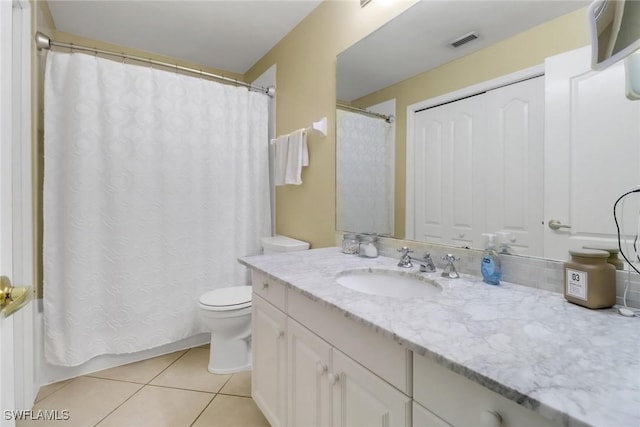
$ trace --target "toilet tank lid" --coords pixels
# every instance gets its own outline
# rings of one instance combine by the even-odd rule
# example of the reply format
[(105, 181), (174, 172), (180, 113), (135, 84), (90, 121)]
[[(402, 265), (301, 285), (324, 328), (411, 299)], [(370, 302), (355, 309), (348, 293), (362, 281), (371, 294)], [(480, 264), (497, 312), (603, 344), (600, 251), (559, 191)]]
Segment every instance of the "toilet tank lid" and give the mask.
[(291, 238), (286, 236), (277, 235), (270, 237), (262, 237), (262, 244), (265, 251), (282, 252), (300, 251), (309, 249), (309, 243)]
[(252, 298), (252, 286), (235, 286), (233, 287), (227, 287), (214, 290), (205, 293), (199, 298), (199, 302), (204, 305), (214, 307), (228, 307), (228, 309), (237, 308), (244, 308), (240, 306), (246, 306), (250, 305)]

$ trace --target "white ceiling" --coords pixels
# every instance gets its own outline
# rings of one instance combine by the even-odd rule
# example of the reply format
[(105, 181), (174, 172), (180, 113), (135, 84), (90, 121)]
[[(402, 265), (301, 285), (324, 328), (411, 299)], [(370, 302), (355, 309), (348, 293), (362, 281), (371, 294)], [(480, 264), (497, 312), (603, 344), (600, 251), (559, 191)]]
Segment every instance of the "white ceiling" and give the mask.
[[(57, 30), (179, 59), (239, 74), (243, 74), (313, 10), (322, 0), (59, 0), (49, 0), (49, 5)], [(350, 101), (497, 42), (548, 20), (585, 6), (590, 1), (580, 0), (466, 0), (423, 0), (366, 38), (338, 56), (338, 99)], [(473, 30), (478, 31), (481, 38), (455, 50), (447, 44), (455, 38)]]
[[(340, 54), (337, 63), (337, 99), (345, 101), (351, 101), (468, 54), (542, 23), (586, 6), (591, 1), (577, 0), (554, 0), (550, 1), (504, 0), (500, 1), (474, 0), (470, 1), (454, 0), (429, 0), (419, 2), (375, 32)], [(450, 46), (450, 42), (472, 31), (480, 33), (478, 39), (455, 49)], [(585, 27), (588, 22), (585, 15)]]
[(263, 56), (319, 4), (322, 0), (185, 0), (177, 1), (155, 0), (120, 1), (116, 0), (49, 0), (49, 5), (57, 30), (75, 34), (80, 36), (129, 47), (227, 71), (243, 74)]

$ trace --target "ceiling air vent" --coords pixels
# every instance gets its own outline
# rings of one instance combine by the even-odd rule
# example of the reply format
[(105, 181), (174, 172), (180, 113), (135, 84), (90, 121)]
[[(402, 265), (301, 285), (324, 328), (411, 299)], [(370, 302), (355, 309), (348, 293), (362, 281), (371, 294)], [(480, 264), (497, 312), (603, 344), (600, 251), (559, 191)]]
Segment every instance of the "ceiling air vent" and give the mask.
[(464, 35), (451, 42), (450, 45), (455, 48), (467, 43), (478, 38), (478, 33), (474, 31)]

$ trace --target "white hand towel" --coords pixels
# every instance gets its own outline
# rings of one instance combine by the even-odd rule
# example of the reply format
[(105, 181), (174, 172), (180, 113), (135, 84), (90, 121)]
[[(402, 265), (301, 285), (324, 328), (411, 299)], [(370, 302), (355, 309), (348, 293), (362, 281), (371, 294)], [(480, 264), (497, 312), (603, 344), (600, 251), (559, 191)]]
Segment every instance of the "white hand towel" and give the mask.
[(287, 167), (287, 163), (289, 142), (289, 135), (281, 136), (271, 140), (271, 144), (275, 146), (274, 163), (274, 181), (276, 186), (285, 185), (285, 175)]
[(301, 129), (289, 134), (287, 162), (284, 183), (289, 184), (298, 185), (302, 184), (301, 175), (302, 167), (309, 166), (309, 160), (306, 129)]

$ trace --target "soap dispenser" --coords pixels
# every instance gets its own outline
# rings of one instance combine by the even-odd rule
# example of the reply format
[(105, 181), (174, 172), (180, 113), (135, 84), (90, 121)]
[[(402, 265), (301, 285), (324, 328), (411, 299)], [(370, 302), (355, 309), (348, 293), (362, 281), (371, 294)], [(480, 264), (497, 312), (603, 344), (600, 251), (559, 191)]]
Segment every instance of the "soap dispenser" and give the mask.
[(489, 233), (483, 233), (483, 236), (487, 236), (487, 243), (485, 251), (484, 251), (481, 263), (481, 271), (484, 282), (493, 285), (498, 285), (500, 281), (502, 273), (500, 260), (495, 251), (495, 234)]

